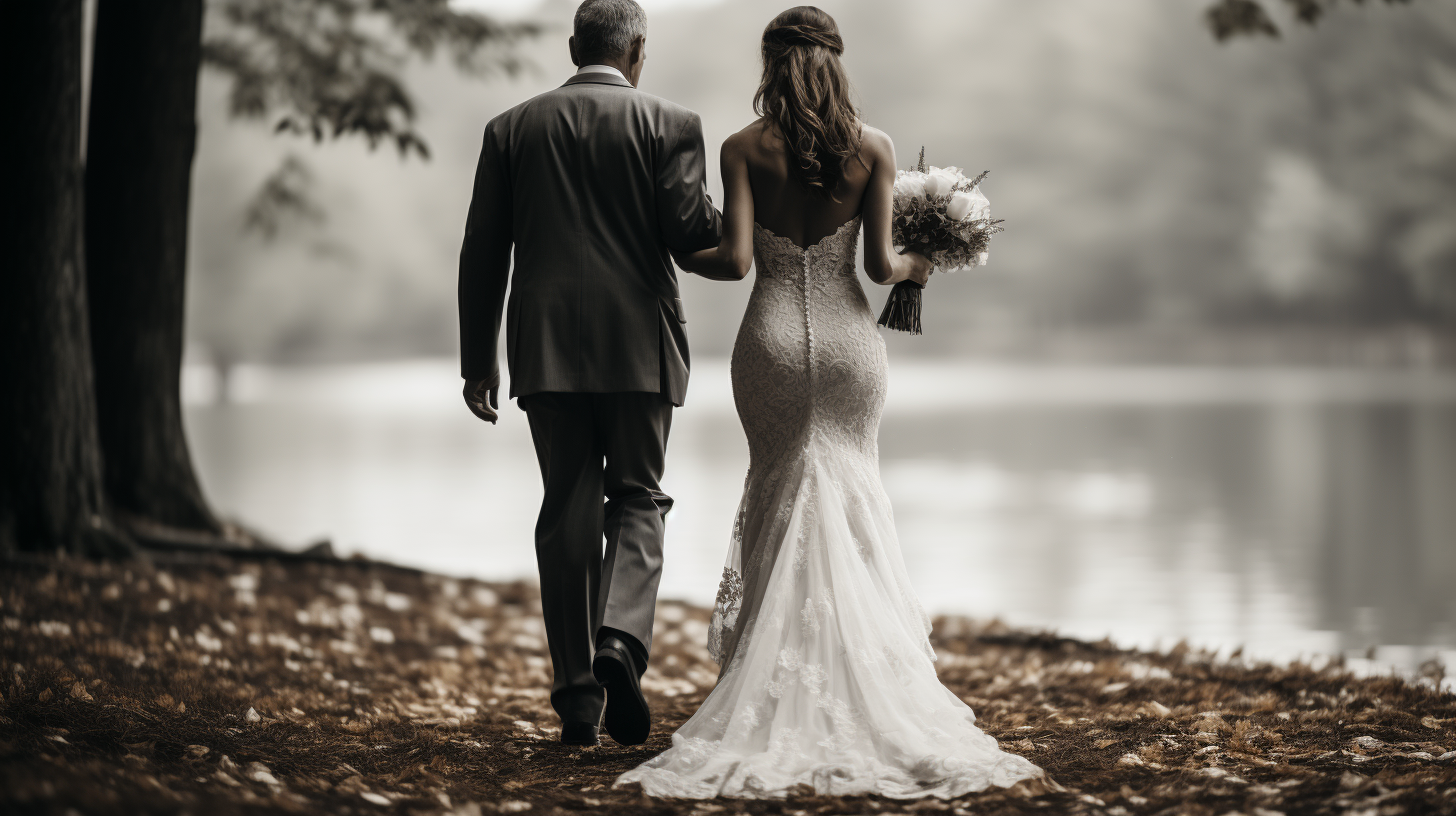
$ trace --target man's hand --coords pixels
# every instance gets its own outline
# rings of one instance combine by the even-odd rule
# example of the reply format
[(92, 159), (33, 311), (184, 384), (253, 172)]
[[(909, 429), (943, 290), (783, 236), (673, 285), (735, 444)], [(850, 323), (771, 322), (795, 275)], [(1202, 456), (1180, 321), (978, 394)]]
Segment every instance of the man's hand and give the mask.
[(500, 384), (499, 373), (491, 379), (466, 381), (463, 391), (465, 401), (472, 413), (482, 420), (495, 424), (498, 418), (498, 395)]

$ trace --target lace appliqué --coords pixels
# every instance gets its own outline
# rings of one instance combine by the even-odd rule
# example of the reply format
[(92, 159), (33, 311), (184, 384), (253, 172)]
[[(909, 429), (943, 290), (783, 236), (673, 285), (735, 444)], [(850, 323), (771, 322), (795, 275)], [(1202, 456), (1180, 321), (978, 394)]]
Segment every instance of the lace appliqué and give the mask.
[(817, 599), (806, 597), (800, 613), (801, 632), (806, 640), (818, 634), (823, 624), (834, 614), (832, 590), (825, 589)]
[(743, 596), (742, 574), (730, 567), (725, 567), (715, 602), (715, 608), (710, 623), (707, 647), (711, 658), (721, 664), (725, 662), (723, 658), (725, 632), (733, 629), (736, 624)]

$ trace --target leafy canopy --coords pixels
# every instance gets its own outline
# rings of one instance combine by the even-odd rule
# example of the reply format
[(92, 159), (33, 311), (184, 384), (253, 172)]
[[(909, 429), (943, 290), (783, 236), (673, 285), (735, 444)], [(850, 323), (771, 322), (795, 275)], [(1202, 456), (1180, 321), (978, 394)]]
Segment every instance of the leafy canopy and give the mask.
[(230, 108), (233, 116), (258, 120), (278, 111), (277, 130), (310, 135), (316, 140), (361, 135), (371, 147), (392, 142), (403, 156), (413, 152), (427, 160), (429, 147), (414, 127), (416, 111), (413, 99), (399, 72), (410, 53), (428, 58), (445, 51), (463, 71), (481, 75), (518, 73), (525, 65), (514, 46), (523, 39), (538, 35), (543, 27), (534, 23), (502, 23), (474, 13), (453, 11), (447, 0), (209, 0), (209, 20), (217, 22), (203, 44), (204, 64), (232, 78)]

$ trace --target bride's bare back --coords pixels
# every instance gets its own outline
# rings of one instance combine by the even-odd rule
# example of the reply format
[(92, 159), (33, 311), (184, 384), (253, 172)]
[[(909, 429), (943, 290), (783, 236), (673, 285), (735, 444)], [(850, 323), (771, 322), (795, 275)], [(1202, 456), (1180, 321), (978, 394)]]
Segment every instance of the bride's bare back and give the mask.
[(752, 263), (754, 222), (801, 247), (811, 246), (858, 215), (863, 215), (865, 272), (878, 284), (892, 284), (906, 279), (925, 284), (930, 270), (929, 260), (916, 253), (896, 254), (891, 241), (891, 220), (896, 162), (892, 141), (882, 131), (863, 125), (859, 157), (845, 164), (843, 178), (830, 199), (810, 191), (789, 175), (789, 155), (776, 127), (769, 119), (759, 119), (726, 140), (721, 150), (721, 167), (725, 193), (723, 239), (717, 248), (675, 258), (684, 270), (717, 280), (733, 280), (745, 277)]
[(760, 119), (734, 137), (746, 166), (753, 200), (754, 218), (761, 226), (803, 247), (810, 246), (836, 231), (841, 225), (860, 214), (871, 175), (867, 162), (862, 160), (847, 162), (845, 176), (832, 199), (811, 193), (790, 176), (789, 158), (782, 137), (768, 119)]

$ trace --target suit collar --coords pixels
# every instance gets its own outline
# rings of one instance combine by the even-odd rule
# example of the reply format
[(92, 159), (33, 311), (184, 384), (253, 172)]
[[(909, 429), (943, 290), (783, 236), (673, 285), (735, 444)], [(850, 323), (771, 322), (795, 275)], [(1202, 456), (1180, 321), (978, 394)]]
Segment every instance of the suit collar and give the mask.
[(613, 74), (597, 72), (592, 72), (574, 75), (564, 83), (562, 87), (579, 84), (597, 84), (612, 85), (629, 88), (633, 88), (630, 82)]

